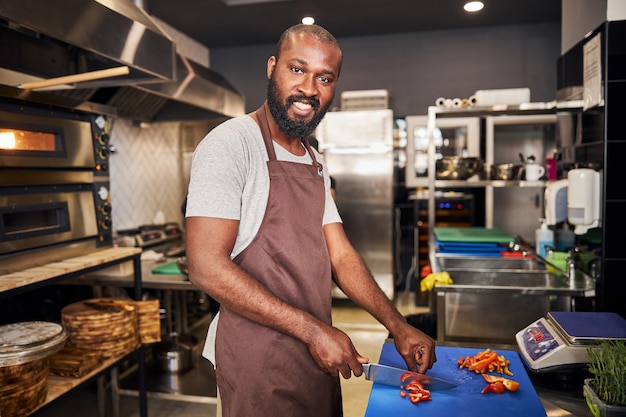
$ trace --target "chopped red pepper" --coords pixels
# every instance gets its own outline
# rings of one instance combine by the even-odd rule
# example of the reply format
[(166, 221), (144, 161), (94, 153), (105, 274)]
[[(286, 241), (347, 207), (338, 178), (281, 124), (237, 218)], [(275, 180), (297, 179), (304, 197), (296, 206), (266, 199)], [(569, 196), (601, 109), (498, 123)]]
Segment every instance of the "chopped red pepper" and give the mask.
[(427, 401), (431, 400), (430, 391), (426, 389), (422, 383), (412, 377), (412, 372), (407, 372), (401, 376), (402, 386), (401, 385), (402, 390), (400, 393), (400, 397), (405, 397), (408, 395), (410, 401), (415, 404), (421, 401)]
[(500, 381), (496, 381), (498, 382), (490, 383), (485, 386), (481, 392), (482, 394), (489, 393), (502, 394), (506, 391), (505, 385)]
[(497, 360), (497, 354), (498, 353), (495, 352), (491, 353), (483, 359), (479, 360), (479, 361), (472, 364), (468, 367), (468, 370), (473, 371), (480, 373), (485, 372), (488, 368), (489, 365), (495, 360)]
[(412, 372), (408, 371), (404, 373), (403, 373), (400, 378), (400, 381), (403, 382), (409, 377), (412, 375)]
[(473, 356), (461, 357), (458, 358), (457, 363), (460, 368), (466, 368), (477, 373), (494, 372), (503, 373), (512, 376), (513, 374), (508, 368), (510, 361), (501, 355), (498, 355), (496, 351), (491, 351), (488, 347), (487, 349)]
[(502, 377), (493, 375), (482, 374), (484, 379), (487, 383), (492, 384), (499, 382), (502, 383), (507, 390), (513, 392), (518, 391), (520, 383), (507, 378)]

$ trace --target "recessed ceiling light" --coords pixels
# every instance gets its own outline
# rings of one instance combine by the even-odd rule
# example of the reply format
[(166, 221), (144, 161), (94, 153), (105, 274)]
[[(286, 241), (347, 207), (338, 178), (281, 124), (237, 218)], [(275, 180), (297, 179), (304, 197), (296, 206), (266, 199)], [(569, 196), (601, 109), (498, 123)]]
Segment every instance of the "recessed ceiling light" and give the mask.
[(464, 10), (468, 12), (476, 12), (481, 10), (485, 7), (484, 6), (483, 2), (479, 1), (469, 1), (471, 2), (467, 2), (464, 6)]
[(301, 23), (307, 25), (312, 25), (315, 23), (315, 19), (313, 17), (309, 16), (306, 16), (302, 18)]

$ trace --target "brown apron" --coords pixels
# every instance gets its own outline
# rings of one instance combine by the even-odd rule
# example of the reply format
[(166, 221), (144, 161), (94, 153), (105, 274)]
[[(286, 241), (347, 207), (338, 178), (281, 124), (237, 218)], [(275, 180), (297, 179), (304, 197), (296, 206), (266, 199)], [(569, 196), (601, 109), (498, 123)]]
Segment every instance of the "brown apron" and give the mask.
[[(284, 301), (311, 314), (327, 324), (331, 324), (331, 274), (329, 258), (322, 229), (325, 200), (325, 192), (321, 165), (315, 158), (309, 144), (305, 141), (306, 147), (314, 162), (310, 165), (277, 160), (267, 121), (264, 105), (256, 113), (269, 157), (270, 190), (266, 210), (259, 230), (253, 241), (233, 261), (266, 286), (271, 292)], [(342, 415), (341, 395), (339, 378), (330, 376), (319, 369), (310, 354), (306, 345), (290, 336), (248, 320), (222, 306), (216, 336), (216, 375), (222, 401), (222, 417), (337, 417)]]

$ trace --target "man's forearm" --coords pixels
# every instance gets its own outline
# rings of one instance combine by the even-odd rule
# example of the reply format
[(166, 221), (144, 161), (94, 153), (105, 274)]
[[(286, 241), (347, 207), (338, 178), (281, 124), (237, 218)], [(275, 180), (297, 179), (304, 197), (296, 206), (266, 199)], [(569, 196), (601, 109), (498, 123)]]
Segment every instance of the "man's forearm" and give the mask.
[(282, 301), (251, 276), (232, 262), (227, 261), (231, 264), (226, 267), (218, 268), (214, 265), (210, 268), (201, 268), (212, 272), (209, 274), (195, 275), (195, 279), (190, 278), (195, 285), (215, 299), (223, 306), (240, 315), (250, 320), (287, 334), (308, 344), (315, 332), (323, 323), (310, 314), (294, 307)]
[(357, 254), (353, 258), (343, 261), (336, 270), (336, 283), (347, 296), (353, 301), (362, 307), (382, 324), (393, 334), (399, 325), (406, 323), (406, 320), (396, 308), (393, 303), (382, 290), (375, 280), (362, 259)]

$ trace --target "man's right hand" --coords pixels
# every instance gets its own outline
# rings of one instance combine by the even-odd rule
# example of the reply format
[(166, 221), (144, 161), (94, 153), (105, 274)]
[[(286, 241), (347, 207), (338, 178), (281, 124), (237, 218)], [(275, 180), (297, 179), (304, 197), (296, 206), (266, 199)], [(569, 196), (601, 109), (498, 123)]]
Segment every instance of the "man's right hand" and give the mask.
[(320, 369), (333, 376), (338, 376), (340, 373), (345, 379), (349, 379), (353, 372), (358, 378), (362, 373), (362, 364), (369, 362), (369, 359), (362, 356), (357, 352), (350, 338), (342, 331), (334, 327), (323, 325), (319, 329), (308, 344), (310, 353)]

